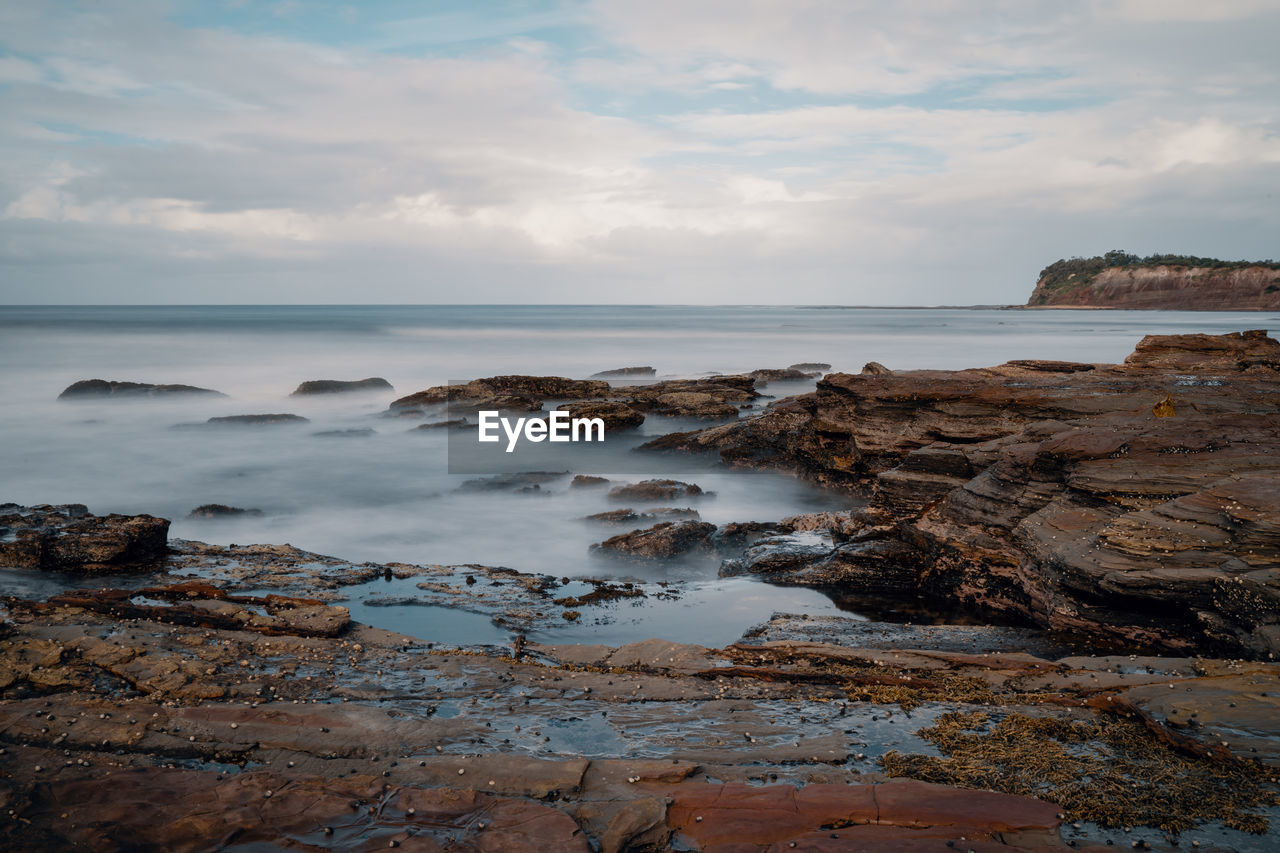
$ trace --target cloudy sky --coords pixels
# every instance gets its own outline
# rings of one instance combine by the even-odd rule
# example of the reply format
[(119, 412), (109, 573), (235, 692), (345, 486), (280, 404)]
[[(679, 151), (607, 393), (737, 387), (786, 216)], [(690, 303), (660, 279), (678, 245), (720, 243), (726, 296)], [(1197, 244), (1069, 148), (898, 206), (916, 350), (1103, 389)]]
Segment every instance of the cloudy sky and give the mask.
[(586, 0), (331, 2), (132, 2), (69, 4), (0, 0), (0, 303), (276, 303), (585, 302), (963, 304), (1024, 302), (1040, 268), (1055, 259), (1114, 249), (1256, 259), (1280, 257), (1280, 4), (1271, 0), (1117, 0), (893, 3), (846, 0)]

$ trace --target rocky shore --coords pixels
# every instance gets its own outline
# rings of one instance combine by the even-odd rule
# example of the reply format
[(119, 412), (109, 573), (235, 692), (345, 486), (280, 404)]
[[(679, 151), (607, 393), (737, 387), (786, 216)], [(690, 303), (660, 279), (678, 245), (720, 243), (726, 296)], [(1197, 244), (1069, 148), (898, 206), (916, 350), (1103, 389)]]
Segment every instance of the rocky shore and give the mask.
[(793, 536), (758, 549), (733, 570), (758, 573), (773, 582), (831, 586), (874, 593), (907, 588), (1022, 617), (1043, 626), (1178, 654), (1203, 653), (1272, 660), (1280, 651), (1280, 346), (1260, 330), (1232, 335), (1148, 336), (1121, 365), (1017, 361), (986, 369), (895, 372), (876, 367), (860, 375), (829, 374), (814, 393), (781, 401), (760, 414), (710, 429), (664, 436), (647, 445), (658, 450), (716, 450), (728, 464), (782, 468), (863, 494), (869, 503), (856, 511), (788, 520), (790, 528), (824, 534), (820, 547), (801, 548)]
[[(392, 402), (388, 416), (429, 418), (436, 406), (610, 406), (622, 429), (653, 414), (732, 420), (650, 441), (651, 452), (712, 452), (731, 465), (785, 470), (847, 492), (851, 510), (715, 525), (689, 506), (711, 496), (695, 483), (664, 479), (624, 483), (579, 475), (567, 489), (596, 488), (608, 510), (580, 523), (602, 525), (597, 553), (644, 564), (694, 552), (721, 565), (720, 573), (873, 600), (915, 595), (971, 614), (965, 625), (777, 614), (720, 649), (656, 638), (619, 645), (538, 641), (554, 626), (579, 625), (611, 610), (683, 595), (678, 583), (533, 575), (499, 567), (347, 562), (283, 545), (228, 546), (169, 539), (165, 518), (91, 514), (86, 507), (0, 506), (0, 570), (57, 581), (56, 593), (6, 596), (0, 603), (0, 845), (6, 849), (263, 849), (1052, 851), (1077, 849), (1269, 850), (1280, 810), (1280, 453), (1280, 344), (1263, 333), (1147, 337), (1122, 365), (1019, 360), (987, 369), (826, 374), (815, 391), (755, 409), (759, 386), (824, 366), (804, 363), (777, 373), (613, 386), (599, 380), (507, 376), (430, 389)], [(420, 606), (423, 636), (393, 632), (353, 618), (354, 591), (380, 582), (389, 592), (361, 606)], [(433, 622), (461, 613), (486, 621), (493, 633), (464, 643), (431, 638)], [(543, 472), (472, 483), (470, 489), (528, 490), (569, 474)]]

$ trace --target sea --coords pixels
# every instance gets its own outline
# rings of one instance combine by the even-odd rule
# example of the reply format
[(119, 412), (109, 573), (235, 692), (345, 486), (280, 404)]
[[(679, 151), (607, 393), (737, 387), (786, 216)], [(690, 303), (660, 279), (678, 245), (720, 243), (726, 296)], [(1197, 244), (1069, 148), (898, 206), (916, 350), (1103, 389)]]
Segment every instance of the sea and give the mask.
[[(450, 430), (416, 430), (416, 421), (386, 416), (390, 400), (432, 386), (500, 374), (534, 374), (584, 378), (615, 367), (652, 366), (658, 379), (738, 373), (805, 362), (829, 363), (835, 371), (856, 372), (871, 360), (895, 369), (980, 367), (1020, 358), (1120, 362), (1144, 335), (1280, 328), (1280, 314), (809, 306), (172, 306), (0, 307), (0, 503), (86, 504), (93, 513), (146, 513), (172, 519), (171, 536), (222, 544), (281, 543), (351, 561), (490, 565), (568, 577), (621, 576), (715, 584), (717, 565), (702, 558), (638, 568), (594, 557), (589, 546), (619, 531), (582, 521), (586, 515), (620, 507), (599, 490), (570, 488), (568, 475), (525, 491), (466, 487), (476, 472), (450, 472)], [(799, 513), (849, 507), (851, 499), (782, 474), (728, 470), (712, 459), (689, 459), (678, 473), (713, 495), (692, 503), (706, 522), (773, 521)], [(75, 381), (91, 378), (200, 386), (221, 391), (226, 397), (58, 400), (59, 393)], [(614, 459), (596, 454), (559, 470), (633, 482), (646, 478), (646, 462), (630, 447), (664, 432), (699, 426), (652, 416)], [(298, 383), (316, 379), (354, 380), (377, 376), (390, 382), (395, 391), (291, 398)], [(291, 412), (309, 419), (305, 424), (255, 428), (177, 429), (216, 416)], [(261, 510), (260, 515), (211, 520), (189, 517), (194, 507), (211, 503)], [(791, 382), (764, 387), (771, 398), (812, 390), (813, 382)], [(768, 609), (781, 594), (735, 582)], [(671, 476), (655, 459), (652, 475)]]

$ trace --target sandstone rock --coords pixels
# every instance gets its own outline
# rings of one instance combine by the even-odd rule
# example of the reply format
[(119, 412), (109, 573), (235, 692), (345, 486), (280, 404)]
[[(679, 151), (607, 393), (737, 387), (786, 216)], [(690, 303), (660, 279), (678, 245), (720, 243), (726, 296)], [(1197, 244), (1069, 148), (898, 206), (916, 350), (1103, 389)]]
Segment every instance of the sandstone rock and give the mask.
[[(783, 401), (761, 414), (719, 427), (662, 437), (645, 446), (660, 449), (715, 449), (731, 464), (784, 468), (870, 496), (870, 506), (828, 527), (842, 541), (831, 554), (797, 562), (765, 576), (787, 583), (838, 584), (856, 591), (915, 589), (940, 598), (991, 609), (1060, 630), (1131, 644), (1263, 658), (1280, 654), (1280, 581), (1271, 568), (1279, 559), (1272, 519), (1280, 514), (1280, 430), (1280, 372), (1270, 368), (1280, 345), (1259, 331), (1232, 335), (1148, 336), (1123, 365), (1017, 362), (986, 369), (826, 376), (815, 393)], [(1156, 419), (1150, 407), (1169, 397), (1175, 416)]]
[(365, 379), (352, 381), (336, 380), (312, 380), (302, 382), (290, 396), (302, 396), (339, 393), (381, 391), (394, 391), (393, 385), (378, 376)]
[(149, 563), (164, 556), (167, 550), (168, 520), (145, 515), (129, 516), (120, 515), (94, 516), (82, 505), (22, 507), (14, 504), (0, 505), (0, 565), (16, 566), (64, 571), (117, 571)]
[(634, 409), (625, 402), (609, 400), (602, 401), (585, 401), (562, 405), (557, 408), (568, 412), (572, 418), (598, 418), (603, 421), (606, 432), (636, 428), (644, 422), (646, 415)]
[[(533, 853), (541, 850), (590, 851), (589, 845), (573, 819), (548, 805), (466, 789), (390, 786), (368, 774), (340, 780), (257, 771), (226, 776), (220, 773), (151, 768), (116, 772), (107, 785), (98, 780), (71, 781), (42, 788), (32, 800), (30, 833), (43, 835), (49, 848), (190, 850), (222, 848), (230, 838), (242, 847), (369, 850), (403, 846), (410, 850), (477, 849)], [(166, 792), (162, 803), (157, 803), (156, 791)], [(74, 812), (74, 821), (61, 818)]]
[(467, 383), (434, 387), (397, 399), (390, 404), (391, 410), (454, 402), (459, 402), (470, 406), (479, 401), (487, 401), (485, 407), (539, 410), (546, 399), (578, 399), (599, 398), (611, 395), (611, 386), (603, 380), (576, 380), (563, 377), (508, 375), (474, 380)]
[(817, 371), (808, 371), (793, 367), (777, 369), (759, 369), (751, 371), (749, 375), (756, 379), (757, 385), (766, 385), (771, 382), (786, 381), (802, 381), (814, 378), (821, 374)]
[(609, 491), (608, 496), (612, 501), (662, 501), (680, 498), (695, 498), (707, 495), (698, 485), (669, 479), (652, 479), (637, 483), (618, 486)]
[(593, 551), (600, 551), (634, 558), (665, 559), (681, 555), (691, 551), (709, 548), (712, 536), (716, 529), (715, 525), (703, 522), (687, 521), (683, 522), (664, 522), (647, 529), (621, 534), (591, 547)]
[(861, 371), (861, 375), (885, 375), (890, 374), (894, 372), (879, 362), (872, 361), (865, 364)]
[(789, 369), (811, 372), (825, 372), (831, 370), (832, 365), (828, 363), (818, 362), (803, 362), (790, 365)]
[(606, 478), (592, 475), (580, 475), (574, 476), (570, 483), (570, 488), (593, 488), (608, 485), (611, 481)]
[(92, 379), (78, 381), (69, 386), (60, 393), (59, 399), (97, 398), (106, 397), (150, 397), (180, 395), (203, 395), (226, 396), (214, 390), (179, 384), (153, 384)]

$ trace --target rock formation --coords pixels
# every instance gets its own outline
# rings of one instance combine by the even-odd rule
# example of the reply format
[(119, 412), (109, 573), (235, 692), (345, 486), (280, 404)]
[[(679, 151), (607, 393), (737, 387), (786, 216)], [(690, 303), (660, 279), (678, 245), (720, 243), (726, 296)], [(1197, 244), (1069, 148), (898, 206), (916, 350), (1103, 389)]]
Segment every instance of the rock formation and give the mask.
[(1263, 657), (1280, 655), (1280, 344), (1260, 330), (1229, 335), (1147, 336), (1122, 365), (1022, 361), (984, 369), (827, 375), (814, 393), (782, 401), (756, 416), (706, 430), (668, 435), (647, 444), (650, 449), (714, 449), (731, 464), (785, 468), (866, 496), (865, 508), (803, 528), (830, 531), (827, 551), (798, 559), (791, 543), (764, 543), (733, 571), (757, 571), (766, 579), (874, 592), (912, 588), (1047, 626), (1140, 646)]
[(58, 399), (75, 399), (113, 397), (153, 397), (190, 394), (201, 395), (226, 396), (217, 391), (181, 384), (155, 384), (92, 379), (78, 381), (69, 386), (61, 392)]
[(353, 381), (333, 380), (312, 380), (302, 382), (290, 396), (303, 396), (325, 394), (373, 391), (394, 391), (393, 386), (385, 379), (378, 377), (372, 377), (366, 379)]
[(1042, 276), (1028, 301), (1027, 306), (1098, 307), (1125, 309), (1175, 310), (1280, 310), (1280, 268), (1269, 266), (1206, 267), (1164, 264), (1148, 266), (1123, 266), (1107, 267), (1093, 274), (1080, 273), (1061, 282), (1049, 276)]
[(168, 520), (147, 515), (128, 516), (122, 515), (93, 516), (83, 504), (26, 507), (4, 503), (0, 508), (0, 565), (63, 571), (118, 571), (145, 564), (164, 556), (167, 549)]

